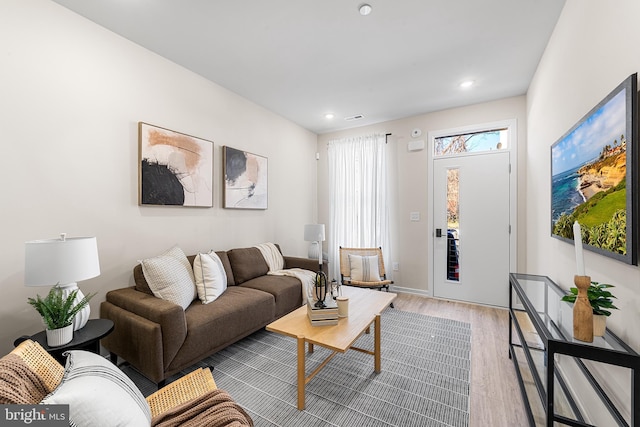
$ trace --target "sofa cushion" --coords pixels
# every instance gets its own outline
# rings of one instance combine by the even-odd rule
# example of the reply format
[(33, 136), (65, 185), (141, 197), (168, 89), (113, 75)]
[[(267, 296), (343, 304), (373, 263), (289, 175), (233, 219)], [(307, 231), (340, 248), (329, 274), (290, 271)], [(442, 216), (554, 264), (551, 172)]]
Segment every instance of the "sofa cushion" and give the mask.
[(216, 253), (212, 251), (205, 254), (201, 253), (195, 256), (193, 268), (198, 296), (203, 304), (207, 304), (216, 300), (227, 288), (227, 277), (221, 260)]
[(244, 282), (240, 287), (245, 287), (267, 292), (274, 296), (275, 300), (275, 316), (280, 317), (301, 306), (302, 304), (302, 284), (296, 277), (268, 275), (264, 275)]
[(230, 262), (228, 255), (226, 251), (216, 251), (216, 253), (220, 259), (225, 270), (226, 275), (227, 279), (227, 286), (235, 286), (235, 280)]
[(190, 264), (184, 252), (179, 247), (175, 246), (163, 254), (140, 261), (145, 278), (154, 295), (159, 298), (170, 301), (186, 309), (189, 305), (197, 296), (193, 272)]
[(145, 399), (133, 382), (116, 366), (99, 355), (85, 351), (69, 351), (62, 381), (58, 387), (40, 402), (46, 404), (69, 404), (69, 425), (83, 426), (110, 427), (116, 426), (150, 425), (151, 419), (151, 412)]
[(232, 269), (236, 285), (241, 284), (251, 279), (261, 276), (266, 275), (269, 269), (267, 264), (259, 249), (255, 247), (243, 248), (233, 249), (227, 252)]
[(188, 331), (187, 337), (178, 353), (166, 371), (172, 372), (174, 368), (188, 366), (244, 337), (271, 322), (274, 318), (274, 298), (271, 294), (253, 289), (236, 286), (231, 286), (214, 303), (205, 305), (195, 301), (185, 312)]

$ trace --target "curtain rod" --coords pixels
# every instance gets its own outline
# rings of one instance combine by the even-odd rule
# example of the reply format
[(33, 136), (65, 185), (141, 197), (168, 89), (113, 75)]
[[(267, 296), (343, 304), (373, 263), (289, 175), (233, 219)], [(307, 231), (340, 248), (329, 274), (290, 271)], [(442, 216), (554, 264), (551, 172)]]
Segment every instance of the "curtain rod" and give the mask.
[[(392, 135), (392, 133), (386, 133), (385, 136), (385, 144), (388, 143), (388, 137)], [(331, 141), (328, 141), (326, 144), (328, 145)]]

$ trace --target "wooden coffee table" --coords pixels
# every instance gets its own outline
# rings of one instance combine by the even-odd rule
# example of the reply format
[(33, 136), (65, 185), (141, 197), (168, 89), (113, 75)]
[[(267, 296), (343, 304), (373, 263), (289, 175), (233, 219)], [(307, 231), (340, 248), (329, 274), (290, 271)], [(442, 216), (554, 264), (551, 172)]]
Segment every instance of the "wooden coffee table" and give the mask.
[[(297, 342), (297, 378), (298, 398), (297, 406), (299, 410), (305, 409), (305, 385), (339, 352), (343, 353), (350, 349), (360, 351), (374, 356), (374, 371), (378, 374), (381, 370), (381, 356), (380, 352), (381, 336), (380, 313), (396, 299), (396, 294), (380, 291), (343, 286), (342, 290), (344, 295), (349, 297), (349, 317), (339, 319), (339, 324), (330, 326), (312, 326), (308, 318), (306, 305), (267, 325), (267, 330), (295, 338)], [(308, 351), (312, 354), (314, 345), (319, 345), (334, 351), (307, 377), (305, 367), (305, 343), (308, 343)], [(374, 326), (374, 351), (351, 346), (363, 333), (368, 332), (372, 322)]]

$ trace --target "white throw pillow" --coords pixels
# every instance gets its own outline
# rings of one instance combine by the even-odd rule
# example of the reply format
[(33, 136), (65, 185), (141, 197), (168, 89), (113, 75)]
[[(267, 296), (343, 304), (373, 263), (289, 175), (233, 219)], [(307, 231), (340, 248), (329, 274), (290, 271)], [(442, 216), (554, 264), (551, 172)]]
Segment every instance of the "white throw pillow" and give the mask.
[(151, 414), (149, 406), (142, 394), (131, 380), (118, 368), (112, 363), (99, 355), (90, 352), (73, 350), (68, 353), (63, 379), (56, 389), (42, 400), (41, 404), (69, 404), (69, 425), (100, 427), (133, 426), (151, 425)]
[(205, 254), (199, 253), (195, 258), (193, 267), (198, 297), (199, 297), (203, 304), (207, 304), (218, 298), (227, 288), (227, 277), (222, 262), (219, 257), (214, 251)]
[(349, 254), (350, 270), (350, 279), (354, 281), (371, 282), (380, 281), (380, 275), (378, 267), (378, 255), (370, 256), (361, 256)]
[(184, 253), (177, 245), (159, 256), (140, 261), (143, 273), (148, 284), (154, 295), (159, 298), (170, 301), (186, 309), (197, 296), (193, 272), (189, 261)]

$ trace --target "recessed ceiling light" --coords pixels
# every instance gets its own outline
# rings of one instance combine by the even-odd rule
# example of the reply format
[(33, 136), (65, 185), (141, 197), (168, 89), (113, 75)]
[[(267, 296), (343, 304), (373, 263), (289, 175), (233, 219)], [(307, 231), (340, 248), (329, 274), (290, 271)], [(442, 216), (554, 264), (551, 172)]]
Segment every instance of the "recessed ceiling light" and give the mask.
[(474, 83), (474, 81), (472, 80), (466, 80), (468, 81), (463, 81), (460, 85), (461, 88), (467, 88), (471, 87)]
[(363, 3), (365, 4), (361, 4), (358, 9), (360, 14), (363, 16), (366, 16), (370, 14), (372, 10), (372, 8), (369, 4)]
[(325, 118), (328, 119), (332, 119), (334, 118), (334, 114), (332, 113), (327, 113), (326, 115), (325, 113)]

